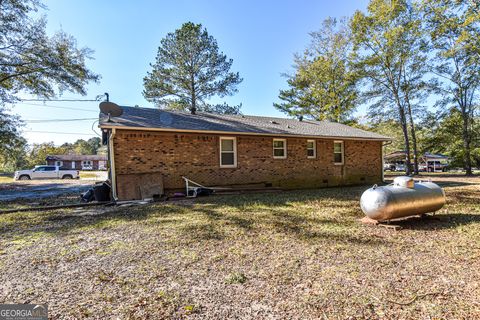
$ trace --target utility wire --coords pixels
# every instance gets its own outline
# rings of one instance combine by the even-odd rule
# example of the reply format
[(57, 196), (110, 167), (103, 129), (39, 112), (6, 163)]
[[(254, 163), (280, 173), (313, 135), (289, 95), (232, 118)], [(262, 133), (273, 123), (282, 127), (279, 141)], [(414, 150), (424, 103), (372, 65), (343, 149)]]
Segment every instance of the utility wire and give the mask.
[(53, 108), (64, 109), (80, 111), (92, 112), (99, 113), (99, 111), (96, 111), (88, 109), (77, 108), (73, 107), (69, 107), (55, 106), (42, 104), (26, 103), (21, 103), (21, 105), (25, 105), (42, 107)]
[(35, 123), (60, 122), (76, 121), (93, 120), (97, 120), (98, 122), (98, 118), (79, 118), (75, 119), (30, 119), (22, 120), (29, 123)]
[(95, 123), (100, 122), (98, 121), (100, 120), (96, 119), (97, 120), (92, 123), (92, 127), (91, 128), (94, 133), (98, 136), (102, 138), (103, 138), (101, 134), (97, 133), (94, 128)]
[(83, 99), (73, 98), (53, 99), (45, 99), (47, 98), (39, 99), (40, 98), (32, 99), (18, 99), (21, 101), (39, 101), (43, 102), (48, 101), (70, 102), (96, 102), (101, 101), (104, 97), (108, 102), (109, 98), (109, 94), (108, 93), (104, 93), (96, 96), (95, 99)]
[(20, 99), (20, 101), (37, 101), (44, 102), (46, 101), (51, 102), (49, 101), (56, 102), (96, 102), (101, 101), (98, 99)]
[(92, 136), (93, 134), (80, 133), (72, 132), (61, 132), (49, 131), (45, 131), (27, 130), (23, 130), (24, 132), (41, 133), (58, 134), (68, 134), (79, 135), (83, 135)]

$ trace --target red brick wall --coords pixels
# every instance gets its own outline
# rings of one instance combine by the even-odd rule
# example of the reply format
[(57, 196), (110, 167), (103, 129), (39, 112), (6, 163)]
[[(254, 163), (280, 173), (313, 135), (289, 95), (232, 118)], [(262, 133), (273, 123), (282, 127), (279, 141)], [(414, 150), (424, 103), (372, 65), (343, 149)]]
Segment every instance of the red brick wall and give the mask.
[(234, 185), (264, 183), (270, 183), (274, 186), (288, 188), (315, 187), (368, 183), (377, 183), (381, 181), (382, 164), (381, 157), (381, 141), (364, 141), (344, 140), (345, 161), (343, 165), (335, 165), (333, 159), (333, 139), (316, 139), (317, 155), (316, 159), (307, 159), (306, 138), (287, 138), (287, 159), (273, 159), (273, 137), (237, 135), (237, 168), (219, 168), (219, 137), (225, 135), (174, 133), (166, 133), (150, 131), (130, 131), (117, 129), (114, 141), (115, 170), (117, 175), (137, 173), (159, 172), (163, 174), (165, 189), (184, 188), (183, 176), (207, 186)]

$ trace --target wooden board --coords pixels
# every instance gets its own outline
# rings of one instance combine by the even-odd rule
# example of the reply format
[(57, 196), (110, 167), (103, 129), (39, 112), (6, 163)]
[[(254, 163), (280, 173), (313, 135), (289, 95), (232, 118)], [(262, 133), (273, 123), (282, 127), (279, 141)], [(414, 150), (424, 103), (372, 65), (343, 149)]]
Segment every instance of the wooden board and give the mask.
[(153, 172), (154, 173), (130, 174), (125, 174), (117, 175), (117, 195), (120, 200), (140, 200), (144, 199), (151, 198), (155, 195), (160, 196), (164, 194), (163, 180), (163, 176), (161, 173), (157, 173)]

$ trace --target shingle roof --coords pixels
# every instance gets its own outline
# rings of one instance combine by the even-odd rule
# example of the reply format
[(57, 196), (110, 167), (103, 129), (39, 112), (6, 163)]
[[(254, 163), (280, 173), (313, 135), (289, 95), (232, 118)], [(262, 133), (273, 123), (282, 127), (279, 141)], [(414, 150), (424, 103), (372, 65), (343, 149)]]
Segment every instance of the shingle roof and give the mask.
[(108, 156), (104, 155), (81, 155), (71, 154), (67, 154), (65, 155), (48, 155), (45, 160), (49, 160), (70, 161), (78, 161), (89, 160), (93, 161), (94, 160), (98, 160), (102, 161), (102, 160), (106, 161)]
[(285, 135), (313, 137), (326, 137), (364, 139), (383, 140), (391, 140), (390, 138), (379, 134), (355, 128), (334, 122), (305, 120), (301, 121), (295, 119), (242, 115), (225, 115), (199, 112), (193, 116), (191, 113), (179, 111), (169, 111), (151, 108), (129, 107), (122, 106), (123, 112), (121, 116), (112, 118), (109, 123), (105, 114), (100, 113), (100, 127), (113, 127), (120, 128), (124, 127), (135, 128), (155, 128), (170, 131), (203, 132), (201, 131), (229, 133)]

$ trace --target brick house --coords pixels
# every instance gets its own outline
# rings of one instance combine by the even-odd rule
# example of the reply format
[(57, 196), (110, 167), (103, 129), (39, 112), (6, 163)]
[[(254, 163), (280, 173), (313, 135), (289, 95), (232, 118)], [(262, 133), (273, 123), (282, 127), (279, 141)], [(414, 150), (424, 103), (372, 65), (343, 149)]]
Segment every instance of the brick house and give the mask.
[(107, 170), (107, 156), (103, 155), (50, 155), (46, 157), (46, 165), (55, 165), (64, 168), (68, 169), (87, 170)]
[(295, 188), (314, 188), (331, 186), (380, 183), (383, 179), (383, 169), (382, 144), (390, 138), (337, 123), (330, 122), (241, 115), (224, 115), (205, 113), (192, 114), (148, 108), (122, 107), (123, 114), (108, 121), (106, 115), (101, 115), (100, 122), (105, 142), (109, 147), (114, 197), (122, 200), (141, 198), (140, 192), (142, 176), (160, 182), (166, 191), (184, 189), (183, 175), (206, 186), (243, 186), (254, 185), (266, 187)]

